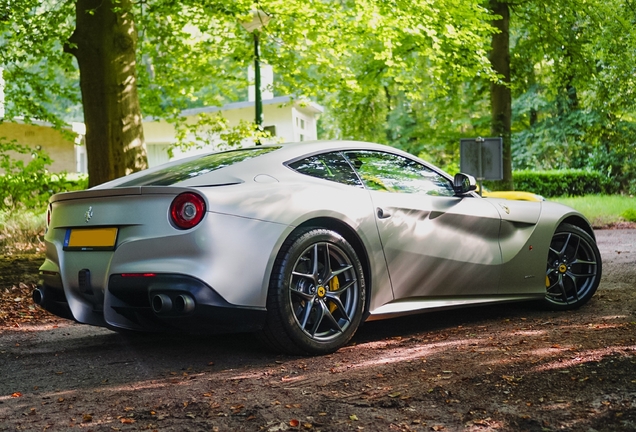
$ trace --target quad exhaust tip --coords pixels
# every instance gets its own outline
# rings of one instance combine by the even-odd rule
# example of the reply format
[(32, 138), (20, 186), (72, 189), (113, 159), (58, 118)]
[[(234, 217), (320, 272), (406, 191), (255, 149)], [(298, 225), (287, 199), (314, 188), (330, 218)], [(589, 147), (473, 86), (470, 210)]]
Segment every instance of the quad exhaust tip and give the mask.
[(176, 312), (181, 313), (188, 313), (194, 310), (195, 306), (194, 300), (190, 295), (182, 294), (175, 297), (174, 304), (174, 308)]
[(168, 295), (164, 294), (158, 294), (153, 297), (151, 303), (152, 308), (155, 313), (159, 314), (163, 313), (167, 313), (171, 311), (173, 307), (172, 300)]
[(152, 297), (151, 304), (152, 310), (157, 314), (164, 314), (172, 312), (180, 314), (188, 313), (194, 310), (195, 306), (195, 301), (189, 294), (180, 294), (174, 297), (174, 301), (168, 294), (157, 294)]
[(33, 290), (32, 295), (33, 302), (38, 305), (42, 305), (44, 302), (44, 292), (39, 288), (37, 288)]

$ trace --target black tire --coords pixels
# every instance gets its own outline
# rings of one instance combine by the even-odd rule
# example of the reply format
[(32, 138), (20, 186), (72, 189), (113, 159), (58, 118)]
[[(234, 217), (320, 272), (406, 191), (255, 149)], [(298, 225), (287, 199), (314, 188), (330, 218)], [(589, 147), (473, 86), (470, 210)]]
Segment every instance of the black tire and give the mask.
[(263, 340), (276, 350), (295, 355), (319, 355), (334, 352), (347, 343), (360, 325), (365, 303), (365, 282), (361, 263), (353, 247), (339, 234), (331, 230), (319, 228), (307, 228), (298, 231), (285, 241), (276, 260), (270, 281), (267, 302), (267, 319), (261, 335)]
[(546, 279), (546, 296), (543, 304), (553, 310), (569, 310), (578, 308), (588, 302), (597, 290), (601, 279), (602, 269), (601, 256), (595, 241), (590, 235), (579, 227), (568, 224), (561, 224), (553, 235), (548, 255)]

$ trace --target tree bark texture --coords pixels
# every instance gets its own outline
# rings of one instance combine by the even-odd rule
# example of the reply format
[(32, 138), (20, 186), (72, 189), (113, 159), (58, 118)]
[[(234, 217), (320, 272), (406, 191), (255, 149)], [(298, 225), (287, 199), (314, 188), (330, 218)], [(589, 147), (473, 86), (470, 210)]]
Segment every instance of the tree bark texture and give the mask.
[(136, 62), (136, 48), (137, 38), (130, 0), (76, 0), (76, 28), (65, 49), (77, 58), (80, 71), (80, 83), (86, 132), (86, 148), (88, 163), (89, 183), (91, 187), (147, 167), (147, 161), (140, 108), (137, 91)]
[(497, 0), (490, 0), (490, 6), (492, 13), (502, 17), (493, 21), (493, 26), (499, 31), (492, 36), (490, 59), (491, 64), (494, 70), (500, 77), (500, 81), (491, 83), (490, 91), (491, 111), (492, 118), (491, 123), (491, 132), (493, 136), (502, 137), (503, 141), (503, 179), (499, 185), (501, 189), (513, 190), (512, 167), (511, 136), (512, 102), (510, 84), (511, 80), (510, 65), (509, 30), (510, 12), (508, 3)]

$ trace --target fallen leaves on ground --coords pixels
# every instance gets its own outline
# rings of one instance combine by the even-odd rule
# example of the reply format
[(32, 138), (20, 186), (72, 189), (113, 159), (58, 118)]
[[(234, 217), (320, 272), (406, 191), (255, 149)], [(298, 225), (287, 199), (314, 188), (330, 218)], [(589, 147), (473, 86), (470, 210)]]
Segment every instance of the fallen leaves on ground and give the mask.
[(31, 254), (6, 257), (0, 261), (0, 327), (20, 327), (26, 324), (35, 324), (47, 322), (54, 322), (60, 319), (34, 304), (32, 300), (32, 292), (36, 288), (38, 276), (38, 269), (44, 260), (44, 256), (40, 254)]

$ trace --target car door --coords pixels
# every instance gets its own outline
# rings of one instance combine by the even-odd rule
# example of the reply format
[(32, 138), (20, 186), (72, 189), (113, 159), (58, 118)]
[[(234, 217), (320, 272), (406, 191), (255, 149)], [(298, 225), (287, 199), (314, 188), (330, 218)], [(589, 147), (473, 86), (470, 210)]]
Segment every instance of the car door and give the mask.
[(500, 215), (492, 203), (477, 197), (456, 197), (450, 180), (430, 167), (403, 156), (379, 151), (349, 151), (346, 155), (369, 191), (376, 211), (376, 221), (396, 300), (420, 297), (467, 297), (477, 295), (495, 295), (498, 289), (500, 266), (502, 259), (499, 243)]

